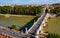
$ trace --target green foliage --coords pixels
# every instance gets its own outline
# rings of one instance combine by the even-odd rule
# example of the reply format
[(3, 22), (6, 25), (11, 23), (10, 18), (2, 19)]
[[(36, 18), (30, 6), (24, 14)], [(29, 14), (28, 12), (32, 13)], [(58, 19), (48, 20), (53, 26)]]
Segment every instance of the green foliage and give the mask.
[(0, 14), (1, 12), (1, 5), (0, 7)]
[(10, 6), (4, 6), (2, 7), (1, 8), (1, 13), (6, 14), (10, 12), (11, 8)]
[(55, 13), (56, 14), (60, 12), (60, 9), (59, 8), (55, 8), (50, 10), (52, 12), (50, 13)]
[(48, 34), (47, 38), (60, 38), (60, 35), (56, 34), (48, 33)]
[(48, 17), (48, 19), (51, 19), (51, 17)]
[(28, 6), (18, 5), (13, 6), (15, 7), (7, 6), (0, 7), (1, 9), (1, 13), (4, 14), (10, 13), (11, 14), (15, 14), (28, 15), (33, 15), (40, 14), (42, 9), (42, 7), (40, 6)]
[(17, 26), (16, 25), (12, 25), (11, 27), (12, 29), (16, 29)]

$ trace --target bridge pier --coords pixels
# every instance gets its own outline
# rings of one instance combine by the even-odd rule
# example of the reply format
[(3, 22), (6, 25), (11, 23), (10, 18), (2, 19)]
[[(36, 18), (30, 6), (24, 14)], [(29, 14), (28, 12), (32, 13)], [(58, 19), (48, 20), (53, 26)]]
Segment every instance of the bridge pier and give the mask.
[(36, 34), (35, 38), (39, 38), (38, 34), (37, 36)]

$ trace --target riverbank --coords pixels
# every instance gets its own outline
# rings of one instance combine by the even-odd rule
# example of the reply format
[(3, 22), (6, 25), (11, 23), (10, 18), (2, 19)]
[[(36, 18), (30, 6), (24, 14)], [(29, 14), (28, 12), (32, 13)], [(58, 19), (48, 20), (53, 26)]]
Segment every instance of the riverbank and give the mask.
[(1, 15), (6, 16), (4, 15), (8, 16), (12, 16), (21, 17), (21, 16), (25, 17), (29, 16), (27, 17), (34, 17), (36, 16), (28, 15), (19, 15), (7, 14), (0, 14)]
[[(10, 14), (7, 14), (7, 16), (10, 16), (8, 18), (5, 17), (6, 14), (0, 14), (0, 26), (4, 26), (4, 27), (10, 27), (11, 25), (16, 25), (19, 30), (21, 27), (23, 27), (24, 25), (31, 25), (32, 22), (30, 21), (33, 20), (35, 18), (35, 16), (28, 16), (28, 15), (10, 15)], [(28, 22), (31, 22), (31, 23)], [(29, 23), (29, 24), (28, 23)]]

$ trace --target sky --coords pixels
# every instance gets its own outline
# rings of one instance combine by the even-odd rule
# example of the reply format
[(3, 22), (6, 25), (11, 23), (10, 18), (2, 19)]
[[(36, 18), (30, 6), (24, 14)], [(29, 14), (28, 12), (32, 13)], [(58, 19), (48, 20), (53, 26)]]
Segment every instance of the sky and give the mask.
[(23, 4), (21, 5), (30, 4), (51, 4), (56, 3), (60, 3), (60, 0), (0, 0), (0, 4)]

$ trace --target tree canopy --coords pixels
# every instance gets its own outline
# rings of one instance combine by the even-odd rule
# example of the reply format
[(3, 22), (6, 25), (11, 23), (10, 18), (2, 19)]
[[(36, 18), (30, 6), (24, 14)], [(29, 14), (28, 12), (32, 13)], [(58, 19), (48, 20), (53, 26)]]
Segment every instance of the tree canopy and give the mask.
[(56, 8), (49, 10), (52, 12), (50, 13), (55, 13), (56, 14), (60, 12), (60, 8)]
[(27, 15), (33, 15), (40, 14), (42, 10), (42, 7), (40, 6), (26, 6), (20, 5), (16, 5), (14, 6), (0, 6), (0, 13), (5, 14), (14, 14)]
[(17, 26), (16, 25), (12, 25), (11, 27), (12, 29), (16, 29)]

